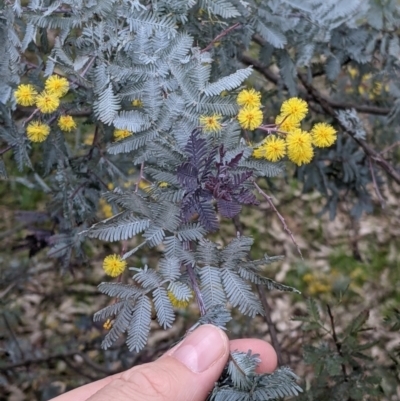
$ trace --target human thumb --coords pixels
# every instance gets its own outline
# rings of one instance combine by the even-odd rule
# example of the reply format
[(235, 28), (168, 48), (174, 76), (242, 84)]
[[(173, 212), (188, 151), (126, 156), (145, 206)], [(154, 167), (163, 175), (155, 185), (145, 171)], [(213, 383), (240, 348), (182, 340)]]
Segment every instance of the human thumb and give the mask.
[(90, 397), (87, 401), (204, 401), (221, 374), (229, 356), (229, 340), (223, 331), (213, 325), (203, 325), (190, 334), (180, 343), (156, 361), (133, 368), (123, 373), (119, 378), (114, 380)]

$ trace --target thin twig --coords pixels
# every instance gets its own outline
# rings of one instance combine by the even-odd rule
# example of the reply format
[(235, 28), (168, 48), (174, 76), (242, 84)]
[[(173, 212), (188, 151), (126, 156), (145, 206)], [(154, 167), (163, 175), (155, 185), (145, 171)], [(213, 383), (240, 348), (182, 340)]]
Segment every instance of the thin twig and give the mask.
[(92, 65), (95, 60), (95, 57), (93, 56), (83, 71), (83, 72), (79, 75), (83, 78)]
[(189, 278), (191, 285), (192, 288), (195, 294), (196, 301), (200, 311), (201, 316), (204, 316), (206, 313), (206, 309), (202, 294), (198, 285), (194, 270), (192, 266), (193, 265), (187, 264), (185, 266), (188, 273)]
[(303, 260), (303, 256), (298, 244), (294, 238), (292, 231), (289, 229), (284, 218), (279, 212), (275, 206), (272, 201), (272, 198), (268, 195), (260, 188), (256, 182), (253, 182), (254, 185), (259, 193), (266, 199), (270, 206), (278, 217), (282, 224), (284, 231), (286, 231), (290, 237), (293, 243), (296, 247), (298, 252)]
[(271, 317), (271, 309), (267, 301), (266, 296), (265, 289), (263, 285), (257, 285), (257, 288), (262, 305), (265, 313), (264, 318), (268, 326), (272, 344), (276, 352), (278, 361), (278, 366), (282, 366), (284, 364), (281, 346), (278, 340), (277, 335), (276, 329)]
[[(271, 342), (277, 354), (279, 366), (283, 365), (283, 361), (282, 350), (279, 342), (277, 336), (277, 332), (274, 324), (271, 317), (271, 309), (268, 303), (266, 296), (265, 289), (263, 285), (257, 285), (257, 289), (259, 294), (260, 301), (261, 301), (264, 311), (264, 318), (267, 324), (271, 338)], [(235, 226), (238, 235), (243, 235), (243, 227), (240, 221), (239, 215), (236, 215), (232, 220)]]
[(33, 119), (34, 116), (38, 113), (39, 109), (37, 107), (25, 121), (24, 119), (23, 125), (26, 125), (29, 121)]
[(89, 172), (98, 179), (98, 180), (103, 186), (106, 190), (108, 190), (108, 186), (94, 171), (90, 170)]
[(13, 147), (14, 146), (10, 145), (5, 148), (1, 150), (0, 151), (0, 156), (2, 155), (13, 148)]
[[(334, 318), (331, 309), (329, 305), (327, 305), (327, 309), (330, 320), (330, 323), (332, 331), (332, 337), (335, 343), (336, 348), (339, 355), (339, 356), (343, 358), (343, 355), (341, 347), (342, 345), (339, 340), (336, 333), (336, 330), (334, 322)], [(345, 364), (343, 363), (342, 362), (341, 367), (344, 379), (344, 381), (348, 381)]]
[(2, 313), (3, 319), (7, 328), (10, 333), (12, 338), (16, 345), (20, 353), (21, 358), (24, 358), (24, 354), (17, 339), (13, 330), (9, 323), (5, 313)]
[(212, 40), (205, 48), (201, 50), (201, 53), (203, 53), (207, 51), (217, 42), (223, 37), (230, 33), (233, 30), (241, 26), (240, 22), (236, 23), (230, 27), (229, 27), (223, 31)]
[(141, 165), (140, 170), (140, 174), (139, 179), (136, 184), (135, 189), (135, 193), (138, 192), (139, 186), (139, 185), (141, 181), (144, 177), (143, 178), (144, 165), (144, 161)]
[(81, 183), (73, 192), (69, 197), (68, 199), (70, 200), (74, 198), (81, 189), (86, 185), (86, 181), (85, 181)]
[(380, 152), (381, 155), (387, 152), (388, 152), (396, 147), (400, 145), (400, 141), (397, 141), (395, 142), (391, 145), (387, 147)]
[(373, 184), (376, 194), (380, 202), (382, 210), (383, 209), (385, 208), (385, 202), (382, 196), (377, 183), (375, 175), (371, 158), (368, 158), (370, 171), (371, 173)]

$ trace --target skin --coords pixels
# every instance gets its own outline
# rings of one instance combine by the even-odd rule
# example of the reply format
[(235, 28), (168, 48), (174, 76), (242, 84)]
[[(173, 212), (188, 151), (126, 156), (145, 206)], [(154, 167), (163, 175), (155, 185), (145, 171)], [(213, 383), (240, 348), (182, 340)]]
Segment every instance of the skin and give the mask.
[(274, 371), (277, 365), (277, 355), (271, 345), (259, 339), (243, 339), (230, 341), (222, 330), (210, 325), (204, 325), (197, 329), (178, 344), (154, 362), (134, 367), (126, 371), (83, 386), (53, 399), (53, 401), (174, 401), (204, 401), (218, 379), (228, 359), (229, 351), (237, 350), (246, 352), (250, 349), (260, 355), (261, 362), (258, 368), (258, 373), (269, 373)]

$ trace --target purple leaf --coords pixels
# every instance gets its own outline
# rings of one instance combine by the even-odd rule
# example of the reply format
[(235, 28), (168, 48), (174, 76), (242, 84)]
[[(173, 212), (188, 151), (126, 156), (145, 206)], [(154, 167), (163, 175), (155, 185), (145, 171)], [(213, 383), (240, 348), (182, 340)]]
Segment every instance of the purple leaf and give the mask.
[(182, 164), (177, 168), (177, 178), (180, 184), (184, 187), (189, 190), (194, 190), (198, 185), (198, 169), (192, 164), (188, 162), (186, 162)]
[(241, 205), (235, 201), (227, 201), (223, 199), (218, 199), (217, 202), (218, 211), (223, 217), (232, 218), (238, 214), (241, 210)]

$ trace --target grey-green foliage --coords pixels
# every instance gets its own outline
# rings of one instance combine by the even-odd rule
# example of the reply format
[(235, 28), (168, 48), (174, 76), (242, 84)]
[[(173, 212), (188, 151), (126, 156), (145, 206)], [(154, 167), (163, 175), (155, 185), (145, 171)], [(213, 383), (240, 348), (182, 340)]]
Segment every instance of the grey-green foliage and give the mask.
[[(229, 0), (209, 1), (159, 1), (155, 4), (147, 1), (94, 3), (87, 4), (81, 1), (48, 4), (42, 1), (33, 1), (23, 8), (17, 1), (1, 10), (1, 45), (4, 49), (0, 66), (1, 102), (12, 101), (12, 90), (29, 67), (29, 79), (39, 85), (39, 72), (44, 68), (46, 77), (57, 67), (73, 80), (75, 97), (71, 109), (88, 102), (92, 104), (94, 115), (100, 121), (118, 128), (134, 131), (135, 135), (122, 142), (108, 145), (110, 155), (141, 150), (150, 142), (170, 131), (179, 145), (185, 145), (188, 133), (197, 125), (200, 114), (219, 113), (228, 119), (238, 112), (233, 98), (218, 96), (222, 91), (238, 87), (249, 72), (240, 64), (242, 47), (247, 48), (254, 34), (259, 35), (258, 44), (262, 43), (258, 58), (265, 66), (278, 65), (280, 75), (277, 88), (281, 92), (285, 86), (291, 95), (300, 93), (296, 72), (301, 68), (307, 68), (309, 76), (326, 74), (328, 87), (338, 81), (345, 65), (351, 66), (362, 74), (371, 72), (390, 83), (391, 101), (384, 101), (391, 110), (389, 114), (390, 130), (396, 126), (400, 92), (395, 74), (400, 46), (397, 36), (393, 35), (400, 22), (398, 5), (394, 0), (383, 3), (372, 1), (273, 0), (264, 2)], [(27, 154), (30, 145), (25, 141), (22, 127), (17, 126), (2, 134), (3, 140), (14, 149), (19, 168), (30, 164)], [(327, 195), (327, 207), (334, 216), (337, 195), (348, 189), (330, 175), (309, 174), (310, 187), (315, 188), (322, 177), (325, 182), (323, 193)], [(358, 187), (350, 190), (355, 199), (356, 216), (369, 209), (370, 198), (368, 191), (353, 180), (349, 185)], [(338, 116), (345, 126), (355, 120), (360, 135), (366, 135), (361, 120), (354, 112), (343, 107)], [(53, 132), (46, 150), (47, 173), (57, 161), (53, 154), (61, 151)], [(236, 21), (242, 25), (232, 31), (208, 52), (201, 52), (225, 27)], [(38, 56), (37, 68), (27, 63), (22, 54), (26, 49)], [(270, 175), (258, 161), (247, 160), (258, 175)], [(46, 29), (58, 29), (52, 49), (44, 33)], [(378, 53), (382, 60), (381, 70), (373, 69), (372, 62)], [(144, 107), (133, 109), (128, 102), (139, 97)], [(343, 95), (332, 92), (333, 101), (343, 101)], [(326, 152), (320, 151), (318, 158), (323, 162), (327, 159)], [(269, 110), (274, 110), (277, 101), (270, 98)], [(59, 158), (69, 158), (68, 153), (62, 149)], [(365, 157), (359, 164), (361, 168), (368, 165)], [(98, 160), (99, 166), (105, 161), (102, 154)], [(51, 54), (44, 62), (43, 52)], [(339, 172), (347, 167), (338, 163)], [(111, 174), (105, 169), (100, 176)], [(71, 177), (70, 182), (77, 182), (76, 177)], [(371, 173), (365, 178), (371, 182)]]
[(285, 367), (281, 367), (271, 374), (257, 374), (256, 369), (260, 362), (258, 356), (250, 352), (246, 353), (235, 351), (231, 354), (226, 368), (218, 382), (209, 396), (207, 400), (223, 401), (227, 400), (232, 401), (259, 401), (280, 399), (290, 396), (296, 396), (303, 391), (296, 383), (297, 377), (291, 370)]
[(308, 389), (298, 399), (303, 400), (362, 400), (366, 399), (381, 400), (384, 396), (381, 385), (382, 379), (379, 369), (369, 351), (375, 345), (374, 341), (363, 339), (363, 332), (368, 329), (369, 312), (365, 310), (361, 311), (358, 316), (339, 330), (337, 326), (341, 325), (334, 308), (327, 307), (327, 312), (324, 312), (315, 300), (309, 298), (307, 316), (296, 316), (295, 320), (303, 322), (302, 328), (306, 332), (311, 332), (315, 341), (311, 344), (304, 345), (304, 361), (313, 367), (315, 378)]
[[(207, 238), (210, 226), (217, 224), (214, 202), (224, 204), (228, 215), (242, 206), (229, 209), (224, 191), (239, 183), (241, 194), (235, 194), (246, 204), (257, 204), (249, 195), (253, 178), (275, 176), (283, 172), (283, 164), (253, 159), (250, 142), (257, 134), (244, 139), (236, 118), (238, 110), (235, 95), (254, 71), (243, 63), (246, 50), (256, 55), (255, 63), (279, 73), (272, 76), (274, 91), (264, 93), (265, 120), (275, 116), (283, 97), (297, 94), (314, 103), (312, 120), (326, 120), (318, 105), (299, 85), (298, 73), (305, 73), (310, 81), (324, 75), (326, 88), (333, 101), (355, 100), (340, 89), (341, 75), (349, 65), (359, 73), (351, 83), (355, 89), (364, 73), (390, 82), (390, 92), (377, 106), (389, 108), (388, 117), (375, 118), (392, 131), (392, 143), (400, 138), (393, 129), (399, 122), (400, 90), (396, 77), (400, 47), (396, 31), (400, 25), (399, 8), (395, 0), (385, 2), (353, 0), (279, 0), (259, 1), (223, 0), (97, 1), (68, 0), (60, 2), (33, 0), (23, 5), (17, 0), (7, 3), (0, 11), (0, 137), (5, 149), (12, 151), (19, 171), (30, 168), (34, 177), (44, 176), (34, 185), (49, 194), (49, 213), (57, 224), (57, 233), (51, 239), (52, 248), (49, 255), (61, 259), (66, 267), (73, 255), (83, 259), (82, 245), (87, 237), (112, 242), (137, 238), (138, 242), (122, 256), (126, 260), (145, 247), (157, 247), (163, 254), (157, 266), (136, 268), (132, 284), (102, 283), (99, 290), (117, 300), (95, 315), (98, 320), (114, 318), (113, 326), (103, 342), (107, 348), (125, 331), (129, 348), (138, 351), (146, 344), (153, 302), (158, 323), (166, 329), (175, 317), (168, 291), (179, 301), (189, 300), (194, 290), (203, 319), (227, 302), (251, 317), (263, 311), (253, 291), (252, 284), (285, 291), (294, 290), (263, 276), (261, 268), (275, 259), (267, 257), (254, 261), (249, 256), (252, 239), (240, 235), (220, 245)], [(299, 169), (297, 177), (305, 183), (305, 190), (317, 189), (328, 197), (327, 208), (333, 217), (342, 192), (355, 194), (354, 216), (372, 208), (366, 185), (372, 181), (367, 158), (351, 138), (340, 138), (336, 147), (319, 152), (311, 165)], [(30, 83), (43, 90), (43, 79), (54, 73), (64, 74), (70, 81), (70, 93), (57, 112), (39, 117), (51, 125), (51, 134), (40, 147), (28, 142), (19, 112), (27, 119), (34, 110), (17, 107), (12, 93), (19, 82)], [(198, 171), (209, 165), (204, 177), (182, 166), (190, 161), (186, 147), (201, 115), (221, 115), (222, 130), (211, 134), (199, 134), (206, 150)], [(62, 113), (83, 115), (87, 124), (95, 127), (91, 145), (84, 144), (78, 135), (74, 142), (57, 128), (56, 119)], [(346, 129), (355, 131), (358, 139), (368, 138), (364, 120), (344, 103), (335, 117)], [(296, 393), (285, 389), (294, 380), (287, 371), (278, 371), (275, 383), (273, 377), (260, 379), (277, 386), (276, 392), (256, 394), (255, 399), (279, 397)], [(113, 217), (99, 222), (97, 214), (101, 194), (113, 207)], [(218, 162), (232, 172), (230, 187), (219, 190), (227, 175), (215, 176)], [(216, 396), (236, 400), (245, 395), (222, 387)], [(114, 128), (132, 131), (132, 135), (121, 141), (113, 141)], [(219, 183), (207, 192), (207, 177), (214, 177)], [(151, 183), (145, 191), (137, 187), (143, 178)], [(380, 72), (371, 63), (381, 57)], [(0, 163), (0, 176), (7, 176), (5, 165)], [(189, 195), (191, 200), (182, 214), (182, 207)], [(116, 189), (108, 192), (110, 182)]]

